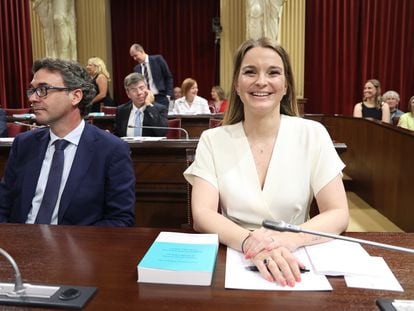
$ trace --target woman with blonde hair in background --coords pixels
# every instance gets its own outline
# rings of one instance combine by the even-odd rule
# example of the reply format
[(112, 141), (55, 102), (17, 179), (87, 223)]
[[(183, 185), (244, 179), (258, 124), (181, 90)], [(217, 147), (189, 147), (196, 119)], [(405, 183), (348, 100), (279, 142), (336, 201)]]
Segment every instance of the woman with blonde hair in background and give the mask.
[(92, 78), (96, 89), (96, 96), (92, 100), (90, 106), (90, 112), (99, 112), (102, 106), (116, 106), (109, 93), (109, 86), (110, 76), (105, 64), (103, 60), (98, 57), (93, 57), (88, 60), (86, 68), (89, 74)]

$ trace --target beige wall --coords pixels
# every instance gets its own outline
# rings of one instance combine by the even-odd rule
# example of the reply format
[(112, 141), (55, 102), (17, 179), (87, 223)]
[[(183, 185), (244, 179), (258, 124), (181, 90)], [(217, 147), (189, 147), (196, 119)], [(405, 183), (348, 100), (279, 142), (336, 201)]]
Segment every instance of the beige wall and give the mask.
[[(75, 0), (75, 4), (77, 23), (77, 27), (76, 31), (77, 35), (77, 49), (78, 61), (82, 64), (86, 66), (88, 58), (95, 56), (102, 58), (107, 66), (112, 77), (112, 63), (111, 34), (110, 9), (109, 0)], [(45, 57), (45, 52), (43, 31), (38, 17), (32, 9), (30, 13), (31, 18), (32, 34), (32, 45), (33, 59), (37, 59)], [(112, 85), (110, 82), (110, 88), (111, 94), (113, 94)]]

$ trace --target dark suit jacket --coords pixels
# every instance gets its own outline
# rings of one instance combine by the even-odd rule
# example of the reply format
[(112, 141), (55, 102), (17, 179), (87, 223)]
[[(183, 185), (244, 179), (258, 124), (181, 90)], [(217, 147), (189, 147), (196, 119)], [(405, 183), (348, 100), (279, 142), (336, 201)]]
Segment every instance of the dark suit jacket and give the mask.
[[(69, 225), (129, 226), (135, 225), (135, 178), (128, 145), (115, 136), (89, 124), (85, 124), (68, 178), (61, 199), (58, 215), (58, 224)], [(49, 129), (37, 129), (32, 131), (28, 131), (16, 137), (13, 143), (4, 175), (0, 183), (0, 222), (25, 223), (32, 203), (45, 154), (50, 138)]]
[[(148, 55), (149, 64), (154, 83), (159, 91), (159, 94), (173, 96), (173, 77), (167, 64), (163, 57), (160, 55)], [(137, 64), (134, 68), (134, 71), (142, 74), (142, 68), (141, 64)]]
[[(163, 105), (156, 103), (154, 103), (152, 107), (150, 106), (147, 107), (144, 112), (143, 126), (151, 126), (168, 127), (168, 108)], [(118, 107), (115, 120), (114, 130), (114, 134), (121, 137), (126, 136), (128, 122), (133, 103), (130, 100), (129, 102)], [(166, 136), (167, 130), (163, 129), (154, 129), (142, 128), (142, 136), (150, 136), (159, 137)]]

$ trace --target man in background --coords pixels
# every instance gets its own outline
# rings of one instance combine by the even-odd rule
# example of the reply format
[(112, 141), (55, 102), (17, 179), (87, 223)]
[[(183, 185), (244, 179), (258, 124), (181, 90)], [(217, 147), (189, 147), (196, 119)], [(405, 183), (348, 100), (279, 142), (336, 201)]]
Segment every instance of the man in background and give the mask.
[[(118, 107), (116, 115), (114, 130), (114, 134), (121, 137), (126, 136), (132, 137), (143, 136), (152, 136), (159, 137), (166, 136), (168, 123), (168, 108), (165, 106), (154, 101), (154, 97), (148, 89), (145, 81), (145, 77), (141, 74), (134, 72), (125, 77), (124, 82), (125, 91), (130, 99), (130, 101)], [(152, 127), (162, 127), (160, 128), (150, 128)]]
[(138, 64), (134, 68), (134, 72), (141, 73), (144, 77), (149, 90), (154, 94), (156, 102), (165, 105), (168, 109), (169, 103), (169, 97), (172, 97), (173, 93), (173, 78), (167, 63), (161, 55), (150, 55), (146, 54), (143, 48), (140, 44), (135, 43), (130, 48), (130, 55)]
[(36, 117), (36, 122), (47, 126), (20, 134), (14, 140), (3, 177), (0, 183), (0, 222), (36, 224), (88, 225), (123, 227), (134, 225), (135, 195), (135, 178), (128, 145), (117, 137), (85, 122), (81, 113), (95, 95), (95, 89), (86, 70), (79, 63), (58, 59), (47, 58), (35, 61), (32, 71), (33, 78), (26, 92)]

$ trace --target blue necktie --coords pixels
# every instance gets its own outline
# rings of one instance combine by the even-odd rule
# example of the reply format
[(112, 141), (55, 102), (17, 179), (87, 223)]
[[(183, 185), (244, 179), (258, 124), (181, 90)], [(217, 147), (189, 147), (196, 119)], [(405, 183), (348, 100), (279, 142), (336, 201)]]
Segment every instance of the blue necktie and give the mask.
[(136, 110), (135, 120), (134, 129), (134, 136), (142, 136), (142, 127), (141, 116), (141, 112), (138, 108), (138, 110)]
[(43, 197), (40, 208), (37, 215), (35, 222), (37, 224), (50, 224), (52, 216), (57, 200), (61, 183), (61, 179), (63, 171), (64, 159), (64, 150), (69, 143), (68, 141), (64, 140), (56, 140), (54, 143), (55, 149), (49, 173), (48, 179)]

